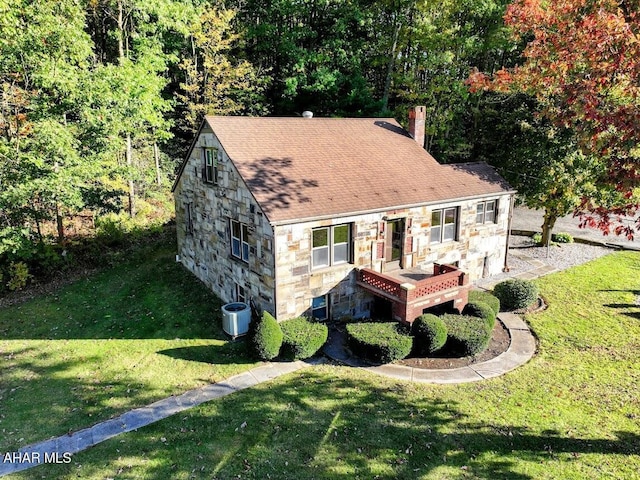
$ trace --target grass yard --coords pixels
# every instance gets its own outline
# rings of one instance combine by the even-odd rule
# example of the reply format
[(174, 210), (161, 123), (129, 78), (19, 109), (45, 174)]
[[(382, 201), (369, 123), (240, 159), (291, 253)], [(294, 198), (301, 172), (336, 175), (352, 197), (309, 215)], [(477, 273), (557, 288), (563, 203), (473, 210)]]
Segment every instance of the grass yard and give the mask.
[(143, 406), (161, 398), (228, 377), (253, 366), (246, 358), (243, 344), (226, 341), (220, 322), (220, 303), (205, 286), (175, 262), (174, 245), (158, 244), (138, 252), (117, 267), (70, 285), (53, 294), (0, 310), (0, 452), (12, 451), (24, 445), (83, 428), (135, 407)]
[(615, 253), (586, 265), (539, 280), (539, 285), (550, 306), (547, 311), (527, 317), (540, 338), (540, 351), (528, 364), (498, 379), (458, 386), (438, 386), (396, 382), (359, 369), (331, 366), (313, 367), (232, 395), (111, 440), (75, 456), (70, 465), (45, 465), (10, 478), (217, 479), (479, 479), (640, 479), (640, 307), (635, 303), (640, 291), (640, 253)]

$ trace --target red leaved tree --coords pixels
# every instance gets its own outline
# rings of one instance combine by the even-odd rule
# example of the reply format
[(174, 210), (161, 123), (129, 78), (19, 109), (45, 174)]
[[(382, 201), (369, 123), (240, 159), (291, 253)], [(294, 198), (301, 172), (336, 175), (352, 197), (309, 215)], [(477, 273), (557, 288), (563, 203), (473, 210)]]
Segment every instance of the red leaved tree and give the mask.
[[(576, 213), (581, 215), (583, 226), (599, 227), (605, 235), (612, 232), (633, 237), (634, 223), (622, 223), (622, 216), (636, 216), (640, 209), (640, 0), (517, 0), (507, 7), (504, 19), (516, 40), (527, 43), (523, 53), (524, 62), (515, 68), (503, 69), (490, 76), (478, 71), (472, 72), (469, 81), (472, 90), (491, 90), (505, 93), (514, 92), (526, 93), (536, 98), (540, 107), (539, 113), (557, 126), (572, 130), (581, 149), (587, 154), (594, 154), (607, 161), (607, 175), (597, 179), (600, 194), (591, 198), (585, 198)], [(635, 229), (640, 230), (640, 216), (635, 221)]]

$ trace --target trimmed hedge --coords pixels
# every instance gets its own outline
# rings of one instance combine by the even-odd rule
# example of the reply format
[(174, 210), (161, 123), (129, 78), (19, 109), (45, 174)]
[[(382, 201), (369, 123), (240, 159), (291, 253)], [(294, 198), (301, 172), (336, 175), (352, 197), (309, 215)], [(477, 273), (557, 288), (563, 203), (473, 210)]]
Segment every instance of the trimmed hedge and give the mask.
[(347, 334), (347, 342), (353, 353), (373, 363), (388, 363), (405, 358), (410, 354), (413, 345), (413, 341), (412, 337), (402, 332), (400, 327), (397, 323), (364, 322), (360, 323), (347, 324), (346, 328)]
[(492, 329), (489, 328), (486, 321), (479, 317), (465, 315), (449, 314), (444, 314), (441, 318), (446, 326), (448, 334), (447, 342), (444, 348), (451, 353), (463, 356), (476, 355), (485, 349), (488, 345), (491, 338)]
[(510, 279), (499, 283), (495, 286), (493, 291), (495, 296), (499, 298), (500, 303), (505, 310), (516, 310), (526, 308), (533, 304), (536, 300), (538, 296), (538, 290), (536, 285), (530, 281), (518, 279)]
[(423, 314), (414, 321), (412, 325), (412, 335), (414, 336), (413, 349), (414, 353), (420, 356), (429, 355), (439, 350), (445, 345), (447, 338), (447, 329), (442, 319), (432, 314)]
[(463, 315), (467, 315), (477, 317), (484, 319), (487, 324), (488, 328), (493, 329), (495, 325), (496, 317), (495, 313), (491, 306), (486, 303), (479, 301), (475, 301), (473, 302), (468, 302), (464, 308), (462, 312)]
[(500, 309), (500, 300), (494, 295), (488, 292), (480, 290), (470, 290), (468, 297), (468, 302), (482, 302), (490, 306), (494, 312), (495, 316), (499, 313)]
[(262, 360), (271, 360), (279, 355), (283, 340), (283, 333), (277, 321), (272, 315), (265, 311), (257, 321), (252, 322), (248, 334), (248, 345), (252, 353), (258, 358)]
[(283, 339), (281, 351), (283, 357), (297, 359), (305, 359), (310, 357), (317, 353), (327, 340), (328, 336), (328, 327), (324, 324), (310, 321), (304, 317), (299, 317), (281, 322), (280, 325), (283, 335)]

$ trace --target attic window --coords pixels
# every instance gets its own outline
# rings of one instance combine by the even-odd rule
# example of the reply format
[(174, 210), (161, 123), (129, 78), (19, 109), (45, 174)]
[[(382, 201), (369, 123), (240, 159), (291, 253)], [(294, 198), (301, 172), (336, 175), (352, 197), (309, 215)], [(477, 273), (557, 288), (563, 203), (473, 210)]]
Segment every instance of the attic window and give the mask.
[(203, 150), (204, 161), (203, 172), (203, 182), (216, 185), (218, 181), (218, 149), (214, 147), (204, 147)]

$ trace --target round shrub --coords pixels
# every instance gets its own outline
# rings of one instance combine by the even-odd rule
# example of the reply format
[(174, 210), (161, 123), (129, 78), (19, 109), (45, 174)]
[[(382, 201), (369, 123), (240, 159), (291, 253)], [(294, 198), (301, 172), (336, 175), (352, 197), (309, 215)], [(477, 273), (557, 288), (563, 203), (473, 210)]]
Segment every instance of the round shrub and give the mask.
[(283, 335), (282, 349), (281, 352), (284, 357), (296, 359), (305, 359), (310, 357), (317, 353), (327, 340), (328, 336), (328, 327), (324, 324), (310, 321), (304, 317), (299, 317), (281, 322), (280, 325)]
[(480, 290), (470, 290), (468, 297), (468, 302), (481, 302), (486, 304), (490, 306), (494, 312), (495, 316), (499, 313), (500, 309), (500, 300), (495, 296), (488, 292)]
[(467, 315), (477, 317), (484, 319), (488, 327), (492, 329), (495, 326), (496, 316), (493, 309), (487, 304), (479, 301), (473, 302), (468, 302), (464, 308), (462, 312), (463, 315)]
[(573, 243), (574, 241), (573, 237), (569, 234), (564, 232), (561, 232), (556, 234), (552, 234), (552, 238), (551, 238), (553, 242), (562, 243)]
[(491, 338), (491, 330), (483, 318), (465, 315), (450, 314), (446, 314), (441, 317), (446, 326), (448, 334), (447, 340), (445, 347), (450, 353), (463, 356), (476, 355), (485, 349), (488, 345)]
[(249, 333), (249, 347), (254, 355), (263, 360), (270, 360), (276, 357), (279, 353), (283, 340), (283, 333), (278, 323), (274, 317), (265, 311), (262, 315), (251, 327)]
[(429, 355), (437, 351), (443, 347), (447, 339), (447, 331), (446, 326), (440, 318), (432, 314), (423, 314), (413, 322), (411, 331), (414, 338), (413, 350), (415, 354), (420, 356)]
[(500, 301), (501, 306), (506, 310), (516, 310), (526, 308), (536, 301), (538, 294), (538, 290), (535, 284), (528, 280), (514, 279), (510, 279), (499, 283), (494, 287), (493, 293)]
[(353, 353), (373, 363), (389, 363), (404, 358), (410, 354), (413, 343), (412, 337), (402, 332), (401, 329), (397, 323), (364, 322), (360, 323), (347, 324), (346, 328), (347, 332), (347, 342)]

